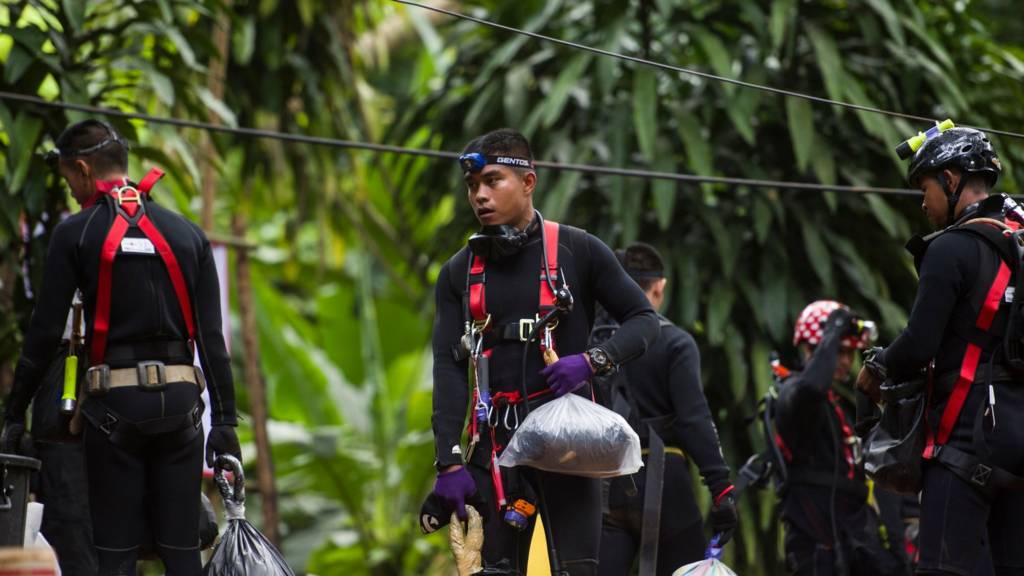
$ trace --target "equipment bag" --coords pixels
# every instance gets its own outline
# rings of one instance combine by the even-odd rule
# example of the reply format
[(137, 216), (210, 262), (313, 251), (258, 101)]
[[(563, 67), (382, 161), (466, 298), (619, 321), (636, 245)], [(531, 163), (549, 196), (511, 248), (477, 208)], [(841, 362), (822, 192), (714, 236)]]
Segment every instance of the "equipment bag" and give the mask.
[(928, 433), (925, 414), (927, 401), (926, 378), (921, 378), (894, 385), (888, 381), (880, 387), (885, 402), (879, 421), (874, 425), (868, 435), (864, 457), (865, 471), (878, 487), (898, 493), (916, 494), (920, 491), (922, 455), (926, 442)]
[(527, 466), (551, 472), (594, 478), (604, 478), (636, 473), (642, 466), (640, 439), (637, 434), (620, 415), (576, 394), (568, 394), (531, 411), (514, 434), (511, 441), (498, 461), (501, 467)]
[[(241, 464), (237, 459), (229, 455), (218, 455), (214, 467), (214, 478), (221, 492), (228, 522), (228, 526), (203, 571), (204, 576), (294, 576), (281, 554), (262, 534), (245, 519), (245, 507), (244, 476)], [(229, 471), (235, 476), (233, 486), (224, 475)]]

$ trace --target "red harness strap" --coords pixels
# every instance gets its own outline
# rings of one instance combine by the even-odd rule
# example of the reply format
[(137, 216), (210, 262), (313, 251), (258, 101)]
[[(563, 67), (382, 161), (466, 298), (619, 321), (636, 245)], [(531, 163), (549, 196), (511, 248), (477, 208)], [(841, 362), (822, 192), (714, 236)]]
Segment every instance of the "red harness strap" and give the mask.
[[(541, 271), (539, 295), (539, 311), (541, 316), (555, 306), (555, 297), (547, 281), (548, 275), (554, 284), (558, 279), (558, 254), (559, 224), (552, 221), (545, 221), (543, 230), (548, 266), (546, 271), (542, 265)], [(486, 278), (486, 261), (480, 256), (474, 255), (470, 270), (469, 289), (469, 308), (472, 319), (478, 322), (486, 321), (487, 313), (485, 284)]]
[[(116, 212), (113, 223), (106, 237), (101, 250), (97, 290), (95, 318), (93, 324), (90, 359), (92, 365), (102, 364), (105, 356), (109, 326), (112, 291), (112, 271), (121, 243), (130, 227), (137, 226), (153, 245), (166, 267), (187, 327), (190, 343), (195, 341), (195, 329), (191, 303), (186, 283), (178, 261), (166, 239), (144, 212), (142, 197), (147, 196), (152, 187), (164, 174), (160, 169), (152, 169), (135, 188), (138, 194), (128, 189), (127, 182), (96, 181), (97, 193), (82, 206), (88, 207), (95, 203), (103, 194), (114, 198)], [(130, 219), (135, 219), (141, 209), (143, 213), (133, 223)]]
[(832, 390), (828, 390), (828, 400), (835, 412), (841, 429), (843, 454), (848, 466), (846, 478), (853, 480), (855, 476), (855, 467), (856, 465), (853, 450), (850, 442), (855, 436), (852, 428), (848, 422), (844, 411), (839, 403), (838, 397)]
[[(929, 434), (926, 446), (923, 453), (924, 458), (931, 458), (936, 445), (944, 445), (948, 440), (959, 417), (971, 386), (974, 381), (982, 350), (977, 344), (969, 343), (961, 364), (958, 378), (940, 420), (938, 428), (934, 434)], [(1007, 264), (1000, 259), (1000, 267), (988, 291), (984, 303), (976, 321), (976, 327), (985, 332), (989, 330), (1011, 277), (1011, 272)]]

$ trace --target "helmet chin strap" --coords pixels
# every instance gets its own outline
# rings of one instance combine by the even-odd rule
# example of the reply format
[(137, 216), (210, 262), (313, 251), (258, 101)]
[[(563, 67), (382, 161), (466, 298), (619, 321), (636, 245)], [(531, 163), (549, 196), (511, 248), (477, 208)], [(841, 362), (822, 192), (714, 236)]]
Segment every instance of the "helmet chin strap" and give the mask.
[(947, 193), (948, 208), (947, 219), (947, 226), (951, 226), (956, 221), (956, 208), (968, 178), (961, 177), (958, 183), (955, 191), (950, 194), (948, 192), (948, 180), (943, 173), (938, 173), (938, 179), (943, 189), (944, 193)]

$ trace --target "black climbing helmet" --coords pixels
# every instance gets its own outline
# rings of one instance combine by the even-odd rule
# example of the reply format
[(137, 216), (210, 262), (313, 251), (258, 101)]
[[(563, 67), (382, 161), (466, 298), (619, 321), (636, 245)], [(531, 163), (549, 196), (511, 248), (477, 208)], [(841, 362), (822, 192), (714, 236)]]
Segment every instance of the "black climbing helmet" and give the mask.
[(1001, 164), (987, 136), (981, 131), (971, 128), (963, 128), (958, 127), (946, 130), (925, 142), (912, 158), (908, 171), (908, 182), (915, 188), (919, 186), (920, 179), (930, 173), (950, 167), (958, 168), (965, 174), (980, 174), (984, 175), (990, 187), (994, 187), (1001, 171)]

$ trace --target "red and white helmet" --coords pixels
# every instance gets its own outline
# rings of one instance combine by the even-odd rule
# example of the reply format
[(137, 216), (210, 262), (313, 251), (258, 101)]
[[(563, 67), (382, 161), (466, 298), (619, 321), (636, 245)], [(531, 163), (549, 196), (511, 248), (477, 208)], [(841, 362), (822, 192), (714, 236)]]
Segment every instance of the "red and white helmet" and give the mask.
[[(804, 342), (813, 347), (818, 345), (822, 340), (824, 333), (823, 327), (826, 320), (832, 312), (840, 308), (850, 310), (847, 306), (836, 301), (828, 300), (818, 300), (805, 307), (799, 316), (794, 330), (793, 343), (795, 347)], [(858, 335), (849, 335), (843, 338), (842, 344), (847, 347), (857, 349), (865, 349), (869, 344), (871, 339), (870, 330), (860, 330)]]

